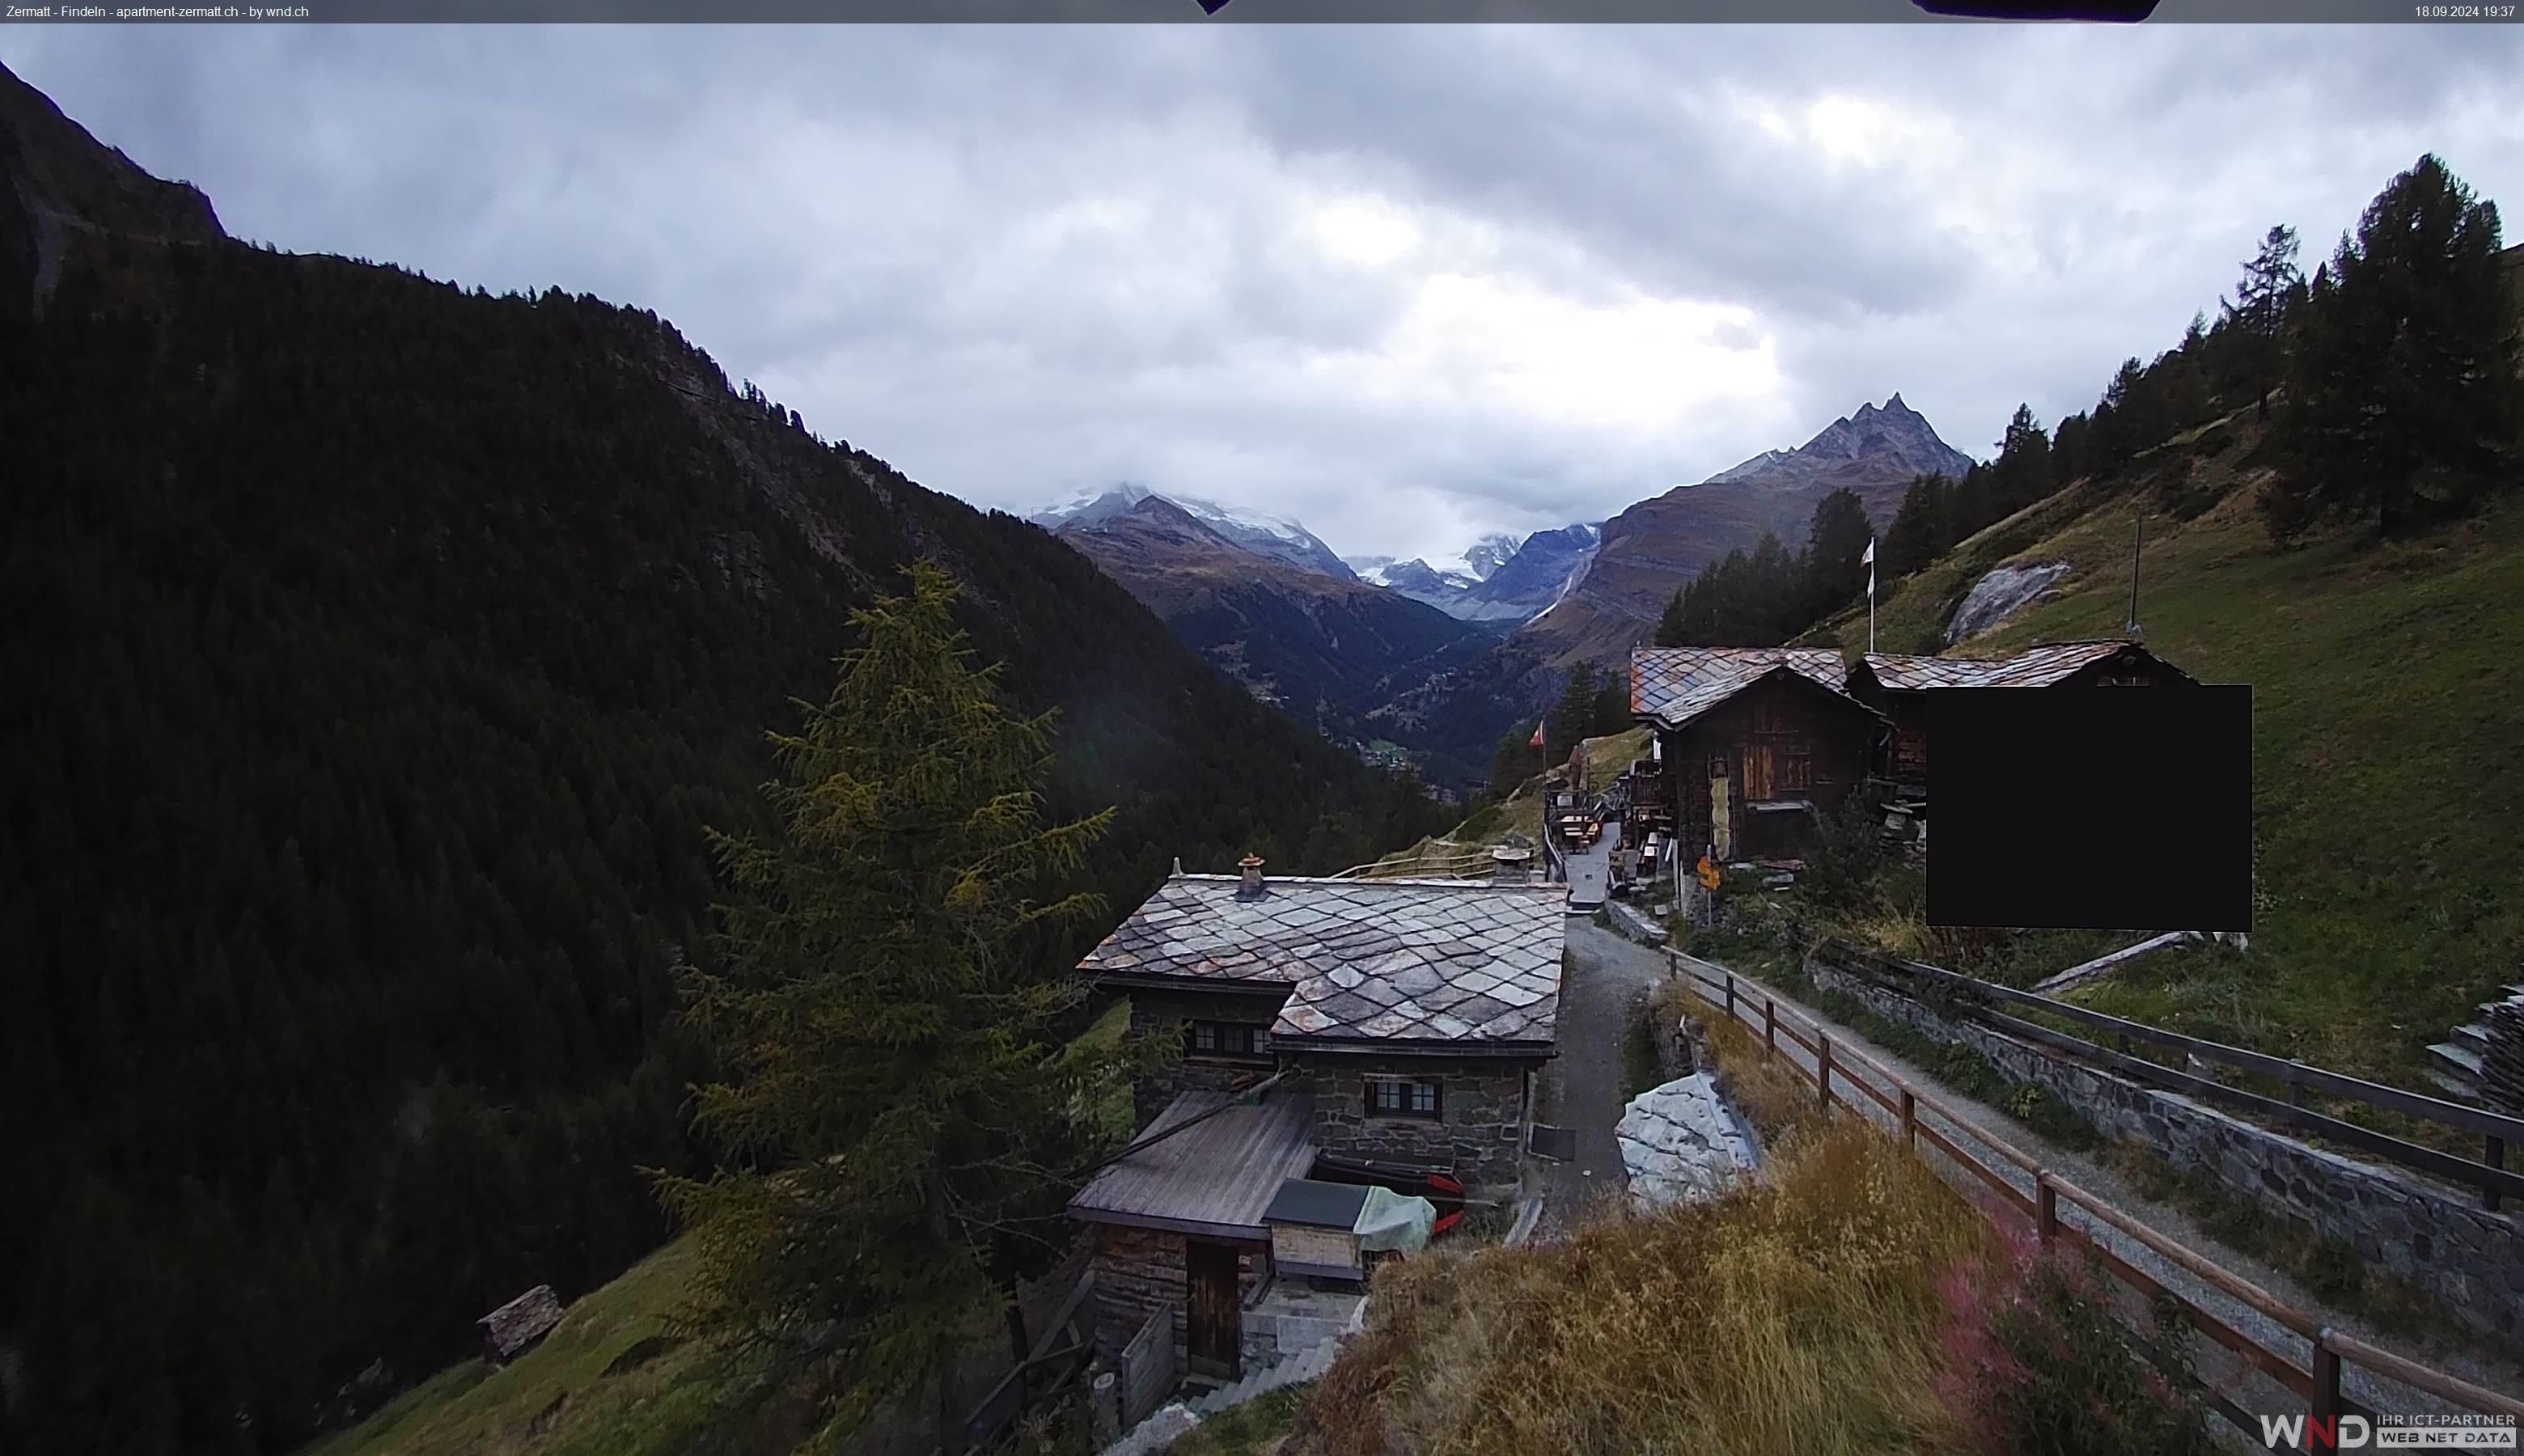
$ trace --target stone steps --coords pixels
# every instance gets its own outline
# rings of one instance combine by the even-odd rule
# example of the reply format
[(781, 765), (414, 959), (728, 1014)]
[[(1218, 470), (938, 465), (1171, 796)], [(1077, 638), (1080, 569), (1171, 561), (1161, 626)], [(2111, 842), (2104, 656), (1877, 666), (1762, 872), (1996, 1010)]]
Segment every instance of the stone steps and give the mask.
[(2427, 1049), (2430, 1061), (2425, 1071), (2432, 1082), (2458, 1099), (2476, 1104), (2482, 1101), (2481, 1057), (2479, 1051), (2453, 1042), (2431, 1044)]
[(1337, 1353), (1340, 1340), (1338, 1335), (1186, 1404), (1194, 1415), (1205, 1418), (1279, 1388), (1319, 1379), (1330, 1367)]

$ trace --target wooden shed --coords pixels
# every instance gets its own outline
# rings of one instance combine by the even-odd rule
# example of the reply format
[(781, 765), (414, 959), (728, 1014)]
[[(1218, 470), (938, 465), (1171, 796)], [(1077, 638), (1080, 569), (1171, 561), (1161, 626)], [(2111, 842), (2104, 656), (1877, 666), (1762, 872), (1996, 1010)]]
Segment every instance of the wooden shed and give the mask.
[(1270, 1092), (1249, 1103), (1223, 1092), (1195, 1090), (1182, 1092), (1123, 1155), (1106, 1165), (1070, 1200), (1070, 1216), (1093, 1227), (1098, 1346), (1117, 1355), (1151, 1318), (1170, 1308), (1182, 1367), (1197, 1375), (1232, 1381), (1241, 1375), (1242, 1310), (1270, 1276), (1271, 1234), (1262, 1216), (1287, 1180), (1305, 1178), (1316, 1158), (1309, 1097)]
[(1874, 766), (1875, 774), (1907, 790), (1924, 791), (1928, 772), (1926, 706), (1928, 693), (1947, 688), (2135, 686), (2196, 686), (2198, 681), (2132, 640), (2101, 639), (2037, 645), (2004, 658), (1985, 659), (1869, 654), (1848, 668), (1845, 691), (1889, 718), (1895, 732)]
[(1833, 812), (1864, 783), (1891, 725), (1882, 714), (1843, 692), (1844, 667), (1835, 649), (1638, 649), (1631, 659), (1632, 715), (1653, 727), (1679, 851), (1687, 863), (1703, 851), (1722, 861), (1795, 858), (1820, 815)]

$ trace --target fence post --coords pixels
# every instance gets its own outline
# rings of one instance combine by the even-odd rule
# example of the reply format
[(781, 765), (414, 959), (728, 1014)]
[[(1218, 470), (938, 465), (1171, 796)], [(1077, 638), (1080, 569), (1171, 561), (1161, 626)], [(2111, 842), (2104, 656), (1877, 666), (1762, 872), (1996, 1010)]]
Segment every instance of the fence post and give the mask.
[[(2504, 1166), (2505, 1141), (2498, 1136), (2487, 1136), (2483, 1162), (2490, 1168), (2502, 1171)], [(2501, 1195), (2496, 1189), (2484, 1189), (2482, 1193), (2484, 1205), (2488, 1210), (2497, 1211), (2501, 1207)]]
[(2342, 1409), (2341, 1388), (2342, 1370), (2339, 1356), (2328, 1345), (2331, 1329), (2326, 1326), (2313, 1337), (2311, 1416), (2316, 1421), (2336, 1420)]
[(1121, 1432), (1121, 1398), (1120, 1383), (1116, 1374), (1108, 1371), (1097, 1376), (1092, 1383), (1090, 1411), (1092, 1433), (1099, 1446), (1108, 1445), (1119, 1439)]
[(1724, 974), (1724, 1005), (1727, 1018), (1732, 1022), (1735, 1018), (1735, 990), (1731, 971)]
[(1900, 1108), (1901, 1129), (1906, 1148), (1917, 1150), (1917, 1127), (1916, 1096), (1914, 1091), (1906, 1085), (1901, 1088)]
[(1775, 1005), (1773, 1000), (1766, 995), (1764, 1002), (1764, 1027), (1765, 1056), (1766, 1060), (1775, 1055), (1776, 1044), (1775, 1028)]
[(1830, 1103), (1831, 1046), (1827, 1033), (1817, 1026), (1818, 1050), (1818, 1090), (1820, 1109), (1827, 1114)]
[(2047, 1248), (2054, 1243), (2058, 1227), (2056, 1189), (2050, 1182), (2047, 1169), (2036, 1170), (2036, 1224), (2039, 1242)]

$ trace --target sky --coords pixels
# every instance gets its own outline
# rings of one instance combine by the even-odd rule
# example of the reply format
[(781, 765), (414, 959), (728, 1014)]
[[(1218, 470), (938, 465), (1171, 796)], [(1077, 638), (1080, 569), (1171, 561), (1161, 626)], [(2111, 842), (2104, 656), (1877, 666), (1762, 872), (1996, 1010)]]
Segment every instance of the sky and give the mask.
[(1480, 536), (1597, 520), (1899, 393), (1960, 450), (1985, 458), (2019, 400), (2046, 422), (2091, 404), (2121, 358), (2158, 354), (2217, 300), (2270, 223), (2300, 228), (2307, 272), (2389, 178), (2433, 149), (2482, 195), (2524, 209), (2524, 28), (1823, 24), (1777, 26), (340, 27), (10, 26), (0, 60), (147, 170), (203, 186), (231, 233), (290, 250), (376, 258), (497, 291), (555, 285), (658, 311), (729, 371), (928, 486), (1017, 512), (1121, 479), (1298, 518), (1342, 554), (1449, 557)]

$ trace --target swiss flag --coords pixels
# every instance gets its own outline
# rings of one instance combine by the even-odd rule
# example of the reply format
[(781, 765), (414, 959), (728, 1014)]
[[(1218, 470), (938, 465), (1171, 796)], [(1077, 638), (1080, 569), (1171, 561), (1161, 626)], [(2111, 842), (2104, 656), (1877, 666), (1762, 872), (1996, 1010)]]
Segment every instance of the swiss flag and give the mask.
[(1538, 749), (1544, 746), (1543, 722), (1538, 720), (1537, 725), (1529, 741), (1530, 747)]

